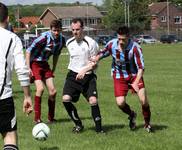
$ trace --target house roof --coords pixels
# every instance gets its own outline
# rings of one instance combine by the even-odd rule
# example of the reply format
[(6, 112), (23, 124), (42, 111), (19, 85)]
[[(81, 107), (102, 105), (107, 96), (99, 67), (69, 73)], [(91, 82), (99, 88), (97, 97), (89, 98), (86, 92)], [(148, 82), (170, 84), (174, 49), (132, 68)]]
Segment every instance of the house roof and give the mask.
[(64, 19), (65, 18), (73, 18), (78, 17), (82, 18), (91, 17), (101, 18), (103, 15), (99, 12), (97, 8), (93, 6), (68, 6), (66, 7), (51, 7), (47, 8), (44, 12), (40, 17), (39, 19), (41, 20), (42, 18), (47, 12), (48, 11), (52, 12), (54, 16), (55, 15), (58, 18)]
[(29, 16), (31, 17), (23, 17), (20, 19), (18, 20), (21, 22), (25, 24), (27, 24), (31, 22), (33, 25), (37, 24), (39, 21), (39, 17), (33, 16)]
[(149, 5), (150, 14), (153, 15), (159, 14), (161, 11), (167, 7), (167, 2), (155, 2), (157, 3), (153, 3)]

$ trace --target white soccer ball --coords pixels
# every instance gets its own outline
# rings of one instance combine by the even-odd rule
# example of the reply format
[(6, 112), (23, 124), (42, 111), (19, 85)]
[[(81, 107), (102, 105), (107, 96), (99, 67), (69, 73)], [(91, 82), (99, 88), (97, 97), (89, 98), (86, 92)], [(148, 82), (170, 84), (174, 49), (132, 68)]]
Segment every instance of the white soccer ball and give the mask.
[(32, 134), (35, 139), (38, 140), (46, 140), (47, 139), (50, 132), (50, 128), (44, 123), (42, 123), (42, 122), (37, 124), (33, 127), (32, 132)]

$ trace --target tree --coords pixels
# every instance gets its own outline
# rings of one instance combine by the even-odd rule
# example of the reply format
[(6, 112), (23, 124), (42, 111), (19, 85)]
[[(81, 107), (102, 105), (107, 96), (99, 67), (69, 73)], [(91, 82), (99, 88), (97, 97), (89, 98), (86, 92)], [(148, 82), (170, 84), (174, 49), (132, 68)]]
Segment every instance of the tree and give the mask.
[(120, 25), (124, 24), (124, 8), (122, 4), (121, 6), (121, 1), (119, 0), (114, 0), (111, 6), (108, 10), (108, 14), (103, 18), (103, 22), (107, 28), (114, 29), (115, 29)]
[[(140, 32), (144, 30), (150, 29), (150, 17), (148, 8), (149, 0), (130, 0), (129, 6), (130, 10), (129, 16), (130, 24), (131, 29), (136, 32)], [(125, 24), (125, 5), (124, 0), (114, 0), (112, 3), (112, 0), (110, 0), (111, 4), (110, 2), (111, 5), (108, 11), (108, 14), (104, 17), (103, 22), (106, 26), (107, 28), (112, 29), (116, 29), (117, 27)], [(107, 5), (109, 0), (104, 0), (107, 1)]]

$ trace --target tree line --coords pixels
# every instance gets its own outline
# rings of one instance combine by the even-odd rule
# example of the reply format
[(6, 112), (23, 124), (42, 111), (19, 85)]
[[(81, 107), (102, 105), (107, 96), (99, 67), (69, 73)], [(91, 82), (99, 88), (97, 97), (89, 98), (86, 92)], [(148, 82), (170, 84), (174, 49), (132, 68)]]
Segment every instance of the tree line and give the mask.
[[(103, 0), (103, 4), (100, 6), (96, 6), (98, 9), (106, 12), (106, 14), (103, 18), (103, 22), (102, 22), (105, 27), (109, 29), (114, 29), (119, 25), (126, 24), (126, 11), (125, 6), (126, 8), (126, 2), (125, 4), (126, 1), (129, 6), (129, 18), (130, 26), (135, 32), (135, 30), (139, 32), (145, 30), (150, 30), (150, 20), (151, 20), (149, 12), (148, 5), (152, 3), (153, 2), (166, 2), (166, 0)], [(40, 16), (44, 11), (47, 7), (60, 6), (64, 6), (83, 5), (87, 5), (77, 2), (71, 4), (69, 3), (59, 3), (61, 4), (55, 3), (44, 4), (24, 5), (15, 5), (9, 6), (9, 8), (10, 20), (13, 26), (18, 27), (17, 23), (18, 23), (17, 19), (26, 16)], [(182, 8), (182, 1), (180, 0), (168, 0), (168, 2), (173, 3), (178, 6)], [(91, 5), (93, 4), (88, 4)]]

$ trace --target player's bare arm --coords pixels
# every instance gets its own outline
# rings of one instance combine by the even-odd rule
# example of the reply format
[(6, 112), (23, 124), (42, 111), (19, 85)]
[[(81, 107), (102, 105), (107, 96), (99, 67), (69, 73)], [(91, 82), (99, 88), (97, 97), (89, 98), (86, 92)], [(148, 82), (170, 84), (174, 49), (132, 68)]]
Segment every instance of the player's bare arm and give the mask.
[(93, 61), (88, 61), (90, 62), (86, 65), (88, 66), (83, 67), (78, 73), (76, 77), (76, 80), (83, 79), (85, 75), (88, 71), (92, 70), (96, 67), (97, 63)]
[(131, 85), (136, 92), (140, 91), (139, 90), (138, 84), (143, 75), (143, 69), (139, 69), (137, 75), (137, 76), (134, 82), (133, 81), (133, 85), (132, 83)]

